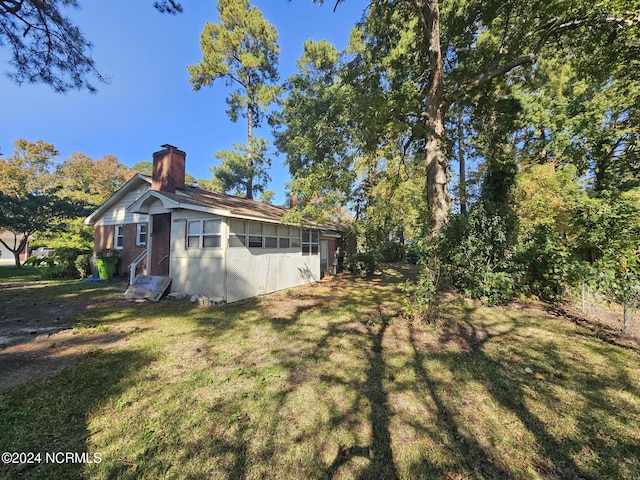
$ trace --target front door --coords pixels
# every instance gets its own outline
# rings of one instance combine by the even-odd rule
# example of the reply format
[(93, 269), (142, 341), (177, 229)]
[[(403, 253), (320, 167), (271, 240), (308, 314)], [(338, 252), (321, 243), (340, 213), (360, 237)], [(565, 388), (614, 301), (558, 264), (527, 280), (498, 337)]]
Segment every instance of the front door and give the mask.
[(329, 266), (328, 263), (328, 240), (320, 239), (320, 257), (321, 277), (324, 276), (327, 271)]
[(171, 226), (171, 213), (158, 214), (151, 215), (151, 241), (150, 264), (148, 268), (150, 275), (165, 276), (169, 276), (170, 254)]

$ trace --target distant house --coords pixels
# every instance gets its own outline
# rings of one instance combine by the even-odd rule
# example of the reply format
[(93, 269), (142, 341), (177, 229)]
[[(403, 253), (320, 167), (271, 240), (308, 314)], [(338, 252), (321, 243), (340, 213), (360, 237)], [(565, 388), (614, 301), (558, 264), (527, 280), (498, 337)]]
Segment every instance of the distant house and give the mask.
[[(5, 247), (5, 245), (0, 241), (0, 264), (15, 264), (15, 258), (13, 252)], [(13, 233), (9, 231), (0, 231), (0, 238), (9, 246), (13, 248), (17, 245), (15, 242), (19, 242), (22, 237), (20, 236), (16, 239)], [(23, 250), (19, 255), (21, 262), (24, 262), (28, 257), (29, 244), (27, 244)]]
[(288, 209), (185, 185), (185, 153), (170, 145), (163, 145), (164, 149), (153, 154), (153, 174), (151, 178), (139, 174), (133, 177), (88, 217), (84, 223), (95, 227), (94, 248), (96, 253), (104, 249), (121, 250), (119, 273), (126, 276), (132, 264), (146, 274), (172, 277), (171, 290), (222, 298), (231, 302), (316, 281), (330, 269), (341, 234), (339, 226), (295, 225), (281, 222)]

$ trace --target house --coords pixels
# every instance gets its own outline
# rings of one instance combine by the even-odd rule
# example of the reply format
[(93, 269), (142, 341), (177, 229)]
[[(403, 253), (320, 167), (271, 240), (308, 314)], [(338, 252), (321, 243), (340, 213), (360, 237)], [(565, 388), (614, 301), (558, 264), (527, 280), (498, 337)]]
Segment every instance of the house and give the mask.
[(297, 225), (282, 222), (287, 209), (255, 201), (213, 192), (184, 184), (186, 153), (170, 145), (163, 145), (163, 150), (153, 154), (153, 178), (137, 174), (85, 219), (85, 224), (94, 225), (94, 254), (103, 249), (115, 249), (121, 252), (119, 274), (125, 275), (131, 265), (150, 275), (172, 277), (171, 290), (222, 298), (231, 302), (316, 281), (331, 268), (341, 234), (339, 226)]
[[(0, 264), (8, 264), (15, 265), (15, 260), (14, 253), (3, 244), (5, 244), (12, 248), (16, 248), (23, 236), (16, 237), (11, 231), (0, 231), (0, 238), (3, 242), (0, 242)], [(20, 262), (24, 262), (28, 258), (29, 242), (19, 255)]]

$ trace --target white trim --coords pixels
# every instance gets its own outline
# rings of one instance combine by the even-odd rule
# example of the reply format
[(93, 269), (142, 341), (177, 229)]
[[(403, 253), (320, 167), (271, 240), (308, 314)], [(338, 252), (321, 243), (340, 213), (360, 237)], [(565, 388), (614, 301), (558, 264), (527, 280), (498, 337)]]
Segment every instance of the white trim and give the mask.
[[(114, 225), (114, 229), (113, 248), (118, 250), (122, 250), (124, 247), (124, 227), (126, 227), (122, 224), (117, 224), (119, 225)], [(118, 245), (118, 238), (122, 238), (122, 245)]]
[[(185, 249), (223, 249), (223, 219), (219, 217), (214, 218), (186, 219), (185, 240)], [(210, 233), (205, 233), (204, 228), (205, 222), (217, 222), (218, 226), (218, 232)], [(219, 237), (219, 246), (204, 246), (206, 236), (212, 238)], [(189, 226), (196, 223), (199, 225), (198, 229), (198, 233), (189, 233)], [(197, 238), (198, 245), (189, 246), (189, 237), (193, 238)]]
[(132, 190), (134, 185), (144, 182), (148, 183), (151, 187), (151, 179), (141, 174), (137, 174), (128, 181), (114, 193), (101, 205), (83, 221), (83, 225), (91, 225), (95, 224), (97, 219), (123, 196), (131, 190)]
[[(144, 222), (142, 223), (137, 223), (136, 226), (136, 246), (144, 246), (147, 244), (148, 236), (148, 223)], [(140, 238), (143, 233), (144, 235), (145, 239), (143, 243), (140, 239)], [(142, 227), (145, 227), (145, 231), (143, 232), (142, 231)]]

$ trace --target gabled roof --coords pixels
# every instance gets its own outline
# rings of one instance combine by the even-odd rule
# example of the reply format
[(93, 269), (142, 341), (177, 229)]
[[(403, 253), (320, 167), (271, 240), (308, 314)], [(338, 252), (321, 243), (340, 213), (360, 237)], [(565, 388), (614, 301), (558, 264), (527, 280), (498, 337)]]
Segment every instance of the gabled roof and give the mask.
[(86, 225), (93, 225), (97, 219), (123, 196), (136, 189), (141, 185), (148, 184), (150, 189), (151, 183), (151, 178), (147, 176), (137, 173), (115, 192), (100, 206), (86, 218), (83, 223)]
[[(126, 209), (133, 213), (148, 213), (148, 206), (153, 199), (159, 200), (166, 209), (184, 209), (243, 219), (264, 221), (274, 223), (281, 223), (288, 209), (261, 202), (230, 195), (215, 192), (192, 186), (184, 186), (186, 187), (173, 193), (163, 191), (149, 190)], [(313, 226), (335, 230), (342, 230), (337, 224), (330, 224), (319, 226), (308, 220), (304, 224), (308, 226)]]
[[(126, 208), (130, 213), (148, 214), (148, 206), (154, 199), (160, 201), (166, 209), (183, 209), (203, 212), (211, 214), (251, 220), (257, 220), (274, 223), (281, 223), (288, 209), (261, 202), (207, 190), (198, 187), (188, 186), (173, 193), (162, 191), (150, 190), (151, 178), (137, 173), (90, 215), (83, 221), (87, 225), (92, 225), (106, 211), (128, 193), (138, 188), (143, 184), (149, 185), (149, 189), (130, 205)], [(338, 224), (329, 223), (322, 225), (318, 225), (310, 219), (302, 223), (307, 226), (333, 230), (343, 230)]]

